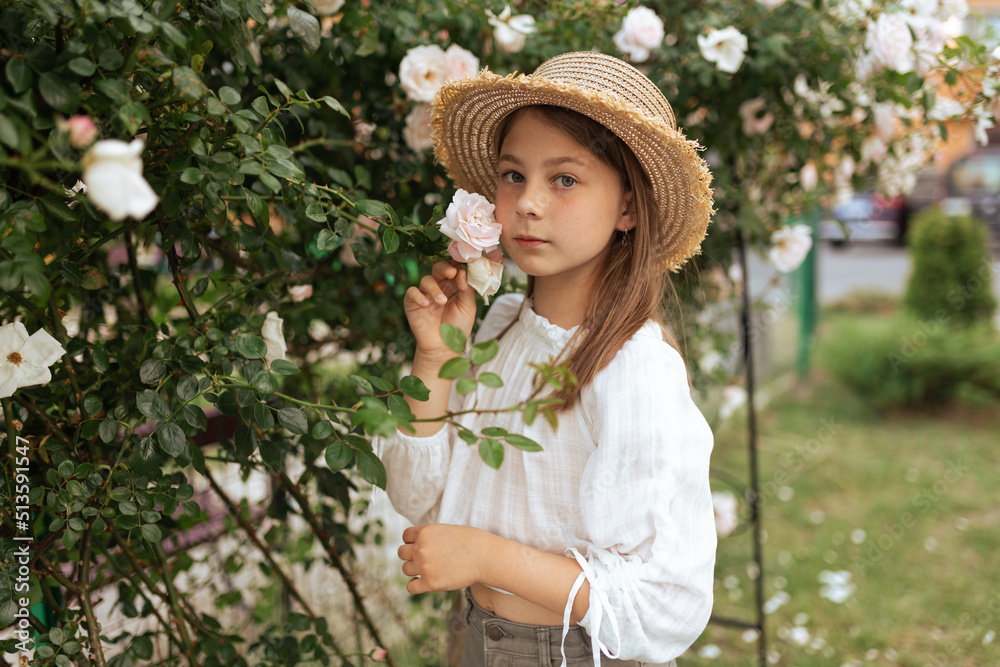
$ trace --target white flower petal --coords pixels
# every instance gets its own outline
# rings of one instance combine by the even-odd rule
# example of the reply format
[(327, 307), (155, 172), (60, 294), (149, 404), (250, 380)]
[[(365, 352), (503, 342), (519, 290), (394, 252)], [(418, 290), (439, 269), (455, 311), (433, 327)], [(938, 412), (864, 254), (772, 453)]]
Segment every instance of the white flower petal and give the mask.
[(17, 387), (17, 375), (18, 367), (11, 363), (5, 362), (6, 356), (0, 362), (0, 398), (6, 398), (12, 396)]
[(43, 329), (40, 329), (29, 337), (19, 352), (26, 362), (41, 367), (48, 367), (67, 352), (56, 339)]
[(21, 322), (11, 322), (0, 327), (0, 363), (12, 352), (20, 350), (29, 337), (26, 329)]
[(18, 387), (23, 387), (47, 384), (51, 379), (51, 373), (47, 367), (41, 367), (24, 360), (17, 370), (16, 375), (16, 382)]
[(268, 313), (261, 329), (261, 336), (264, 340), (267, 346), (267, 352), (265, 355), (265, 361), (269, 364), (275, 360), (286, 358), (287, 346), (283, 334), (283, 320), (273, 311)]

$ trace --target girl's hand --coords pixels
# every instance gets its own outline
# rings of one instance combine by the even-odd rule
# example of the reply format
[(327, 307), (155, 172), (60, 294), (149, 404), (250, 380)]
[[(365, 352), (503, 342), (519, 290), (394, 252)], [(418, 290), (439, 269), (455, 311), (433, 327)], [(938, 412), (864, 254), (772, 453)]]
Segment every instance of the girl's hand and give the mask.
[(455, 355), (444, 342), (440, 334), (440, 326), (444, 323), (449, 323), (457, 327), (468, 337), (471, 332), (476, 316), (475, 290), (468, 284), (466, 270), (455, 266), (449, 262), (443, 261), (435, 264), (431, 274), (423, 277), (418, 288), (414, 286), (407, 290), (404, 297), (404, 308), (412, 331), (416, 339), (418, 352), (434, 359), (445, 360)]
[(412, 594), (434, 591), (445, 591), (458, 590), (483, 581), (483, 570), (491, 534), (476, 528), (444, 524), (425, 524), (408, 528), (403, 533), (404, 544), (398, 549), (398, 557), (403, 560), (402, 573), (413, 578), (407, 585), (407, 591)]

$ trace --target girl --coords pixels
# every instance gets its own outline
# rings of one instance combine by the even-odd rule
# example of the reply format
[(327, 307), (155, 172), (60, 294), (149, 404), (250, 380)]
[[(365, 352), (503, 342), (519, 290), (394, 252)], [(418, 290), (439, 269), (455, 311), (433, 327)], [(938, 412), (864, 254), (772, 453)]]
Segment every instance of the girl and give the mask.
[(431, 389), (428, 402), (408, 401), (417, 419), (439, 417), (447, 411), (503, 409), (526, 399), (536, 390), (531, 363), (566, 361), (578, 383), (556, 394), (563, 400), (556, 429), (541, 418), (526, 426), (519, 413), (464, 414), (457, 420), (477, 433), (489, 425), (524, 434), (542, 445), (541, 453), (508, 448), (498, 471), (483, 463), (477, 449), (460, 442), (453, 427), (427, 421), (375, 443), (388, 472), (387, 492), (396, 509), (416, 525), (404, 531), (399, 554), (409, 593), (465, 589), (469, 604), (463, 665), (600, 664), (602, 651), (615, 665), (671, 664), (703, 631), (711, 611), (716, 538), (708, 478), (712, 433), (691, 398), (684, 361), (658, 321), (664, 270), (674, 270), (698, 250), (712, 211), (709, 173), (694, 144), (677, 131), (672, 111), (656, 86), (629, 64), (598, 53), (569, 53), (547, 60), (531, 75), (500, 77), (489, 72), (442, 87), (434, 103), (436, 154), (458, 187), (494, 198), (504, 251), (529, 277), (527, 294), (498, 297), (479, 328), (477, 341), (499, 338), (499, 354), (475, 371), (499, 373), (505, 386), (460, 396), (437, 373), (452, 356), (438, 330), (445, 321), (471, 333), (477, 306), (464, 269), (443, 261), (405, 294), (404, 307), (417, 344), (412, 373)]

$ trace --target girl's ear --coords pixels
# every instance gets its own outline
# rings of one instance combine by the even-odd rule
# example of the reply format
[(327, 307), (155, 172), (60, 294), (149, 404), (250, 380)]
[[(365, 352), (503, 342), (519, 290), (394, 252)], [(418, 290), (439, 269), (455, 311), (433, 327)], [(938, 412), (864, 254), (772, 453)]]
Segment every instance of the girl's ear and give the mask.
[(622, 199), (623, 211), (616, 227), (620, 231), (628, 231), (636, 227), (637, 221), (635, 204), (632, 192), (626, 192)]

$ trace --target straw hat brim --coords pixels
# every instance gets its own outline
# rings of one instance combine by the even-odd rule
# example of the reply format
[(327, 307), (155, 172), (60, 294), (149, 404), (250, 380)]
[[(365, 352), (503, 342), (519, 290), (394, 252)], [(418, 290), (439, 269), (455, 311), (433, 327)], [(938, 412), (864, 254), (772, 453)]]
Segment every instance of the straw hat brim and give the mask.
[(481, 194), (493, 202), (498, 175), (498, 158), (494, 146), (494, 135), (502, 119), (519, 108), (531, 105), (552, 105), (564, 107), (586, 115), (612, 131), (630, 147), (644, 168), (652, 184), (661, 222), (655, 242), (662, 269), (676, 272), (688, 258), (698, 253), (713, 212), (710, 171), (698, 153), (700, 146), (686, 137), (662, 118), (648, 114), (622, 97), (569, 82), (521, 74), (497, 75), (484, 68), (478, 75), (443, 85), (437, 92), (432, 109), (432, 124), (436, 159), (445, 169), (458, 188)]

